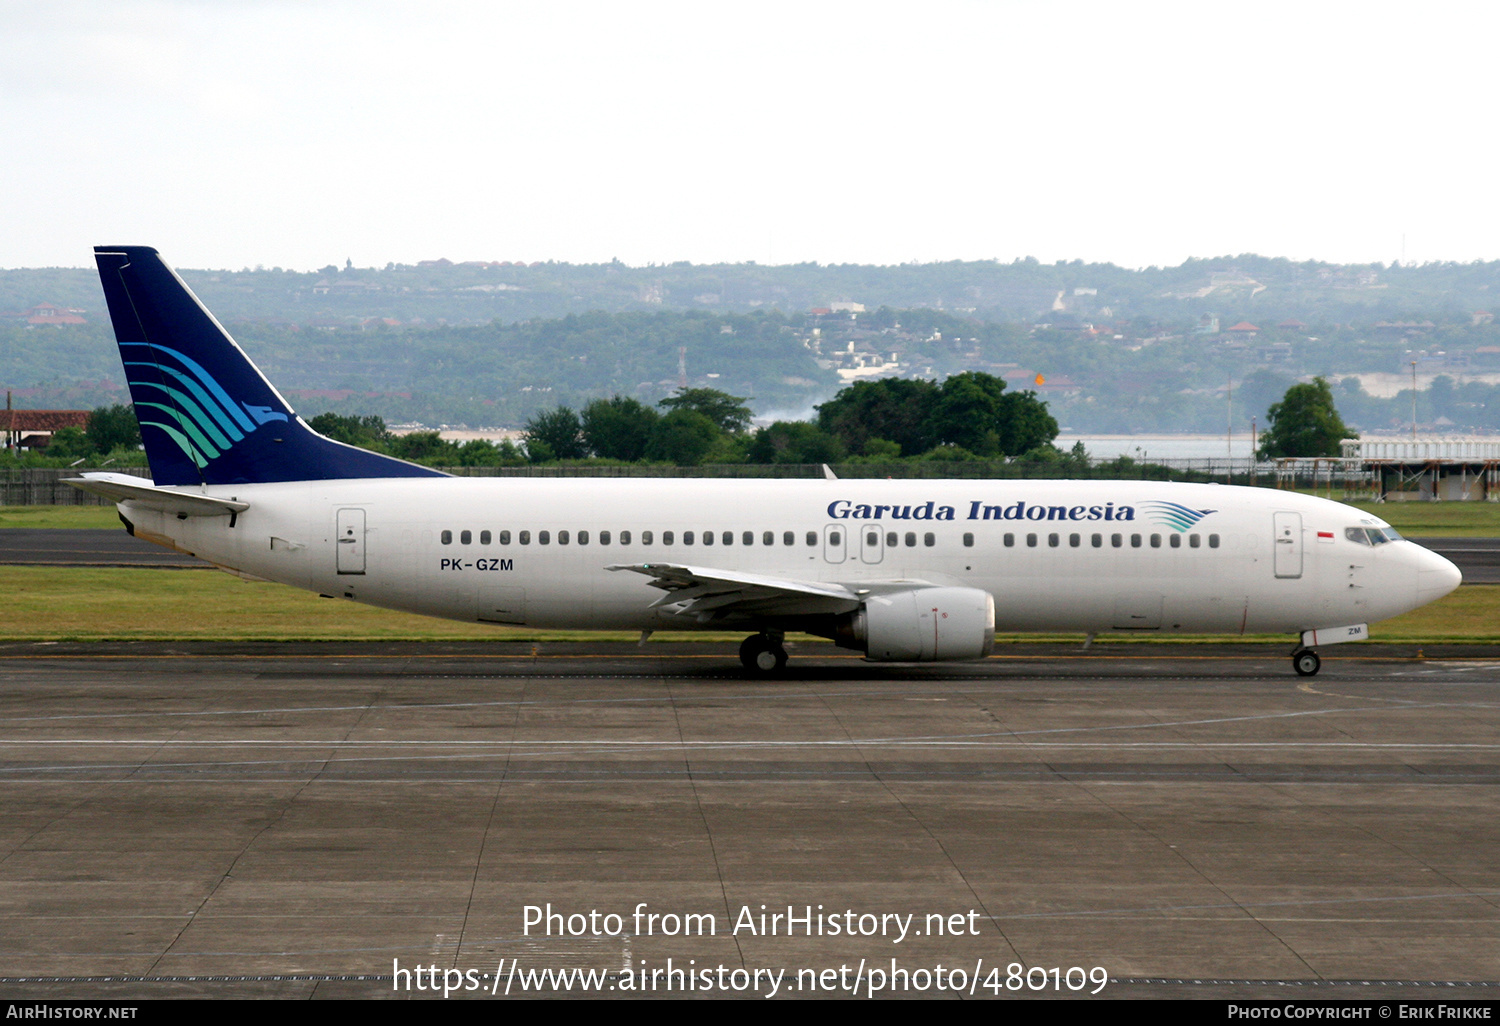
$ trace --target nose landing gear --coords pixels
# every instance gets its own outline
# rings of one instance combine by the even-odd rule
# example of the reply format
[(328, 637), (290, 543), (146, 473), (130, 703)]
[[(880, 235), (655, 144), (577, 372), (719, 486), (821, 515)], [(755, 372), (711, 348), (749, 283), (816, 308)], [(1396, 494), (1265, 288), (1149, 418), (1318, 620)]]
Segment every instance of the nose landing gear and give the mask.
[(1321, 661), (1319, 656), (1312, 648), (1299, 648), (1292, 653), (1293, 668), (1299, 676), (1307, 677), (1316, 675), (1320, 669)]
[(739, 653), (742, 664), (752, 676), (765, 676), (784, 671), (788, 660), (787, 654), (783, 645), (784, 635), (780, 632), (768, 632), (747, 637), (740, 647)]

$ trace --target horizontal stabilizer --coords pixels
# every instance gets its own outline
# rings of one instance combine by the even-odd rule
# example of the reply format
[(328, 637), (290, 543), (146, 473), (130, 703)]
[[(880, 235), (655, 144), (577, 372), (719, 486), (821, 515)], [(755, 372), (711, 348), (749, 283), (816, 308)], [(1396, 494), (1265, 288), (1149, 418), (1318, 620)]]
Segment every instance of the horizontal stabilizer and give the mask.
[(64, 479), (63, 483), (115, 502), (130, 502), (146, 508), (177, 516), (220, 516), (240, 513), (250, 508), (248, 503), (240, 501), (158, 487), (142, 483), (142, 479), (128, 475), (100, 473), (86, 474), (79, 478)]

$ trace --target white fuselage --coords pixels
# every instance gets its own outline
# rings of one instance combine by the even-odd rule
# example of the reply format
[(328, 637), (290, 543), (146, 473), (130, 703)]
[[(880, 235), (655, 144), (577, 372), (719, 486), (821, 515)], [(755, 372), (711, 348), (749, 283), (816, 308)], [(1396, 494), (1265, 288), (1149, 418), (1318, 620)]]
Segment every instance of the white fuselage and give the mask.
[(1288, 492), (1212, 485), (1018, 480), (973, 481), (440, 478), (352, 480), (211, 487), (201, 493), (250, 503), (238, 516), (173, 517), (124, 502), (119, 507), (141, 535), (242, 573), (373, 605), (454, 619), (562, 628), (645, 630), (726, 626), (726, 621), (677, 617), (651, 604), (663, 594), (639, 573), (609, 572), (611, 564), (671, 563), (851, 587), (898, 582), (983, 589), (993, 595), (998, 631), (1289, 632), (1376, 621), (1408, 611), (1451, 591), (1460, 578), (1450, 562), (1406, 540), (1370, 545), (1353, 540), (1345, 529), (1384, 526), (1380, 520), (1346, 505)]

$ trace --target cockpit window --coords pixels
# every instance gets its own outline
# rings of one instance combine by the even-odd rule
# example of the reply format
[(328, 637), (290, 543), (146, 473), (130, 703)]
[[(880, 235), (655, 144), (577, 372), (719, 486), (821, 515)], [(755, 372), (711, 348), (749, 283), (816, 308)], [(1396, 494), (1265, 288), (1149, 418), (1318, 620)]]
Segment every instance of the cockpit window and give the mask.
[(1345, 535), (1347, 540), (1363, 545), (1370, 545), (1371, 541), (1368, 537), (1364, 528), (1355, 527), (1345, 528)]
[(1393, 528), (1388, 527), (1382, 528), (1369, 527), (1371, 528), (1345, 528), (1345, 535), (1348, 540), (1365, 545), (1380, 545), (1387, 542), (1401, 540), (1399, 533)]

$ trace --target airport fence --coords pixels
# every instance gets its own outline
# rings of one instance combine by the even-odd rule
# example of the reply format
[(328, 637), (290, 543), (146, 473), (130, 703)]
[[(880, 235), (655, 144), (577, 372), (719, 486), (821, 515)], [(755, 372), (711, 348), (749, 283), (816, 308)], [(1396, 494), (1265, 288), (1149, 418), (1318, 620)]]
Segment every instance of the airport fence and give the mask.
[[(0, 505), (113, 505), (100, 497), (90, 494), (63, 483), (63, 479), (77, 476), (86, 468), (2, 468), (0, 472)], [(103, 470), (150, 479), (150, 470), (143, 467), (110, 467)]]

